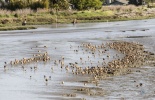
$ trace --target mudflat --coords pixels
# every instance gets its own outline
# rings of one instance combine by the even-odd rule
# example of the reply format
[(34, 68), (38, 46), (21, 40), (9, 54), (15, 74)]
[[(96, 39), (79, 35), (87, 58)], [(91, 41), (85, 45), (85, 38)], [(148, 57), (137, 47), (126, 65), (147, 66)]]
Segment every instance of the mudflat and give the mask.
[[(125, 21), (119, 22), (97, 23), (84, 23), (72, 25), (73, 24), (59, 24), (55, 26), (41, 26), (34, 30), (8, 31), (0, 32), (0, 54), (1, 58), (0, 65), (1, 63), (0, 72), (0, 87), (2, 91), (0, 93), (0, 99), (11, 100), (19, 100), (23, 99), (26, 100), (30, 99), (37, 100), (44, 100), (48, 99), (57, 100), (99, 100), (108, 99), (113, 100), (120, 99), (154, 99), (154, 87), (155, 57), (154, 53), (155, 48), (154, 33), (155, 31), (153, 22), (155, 22), (154, 18), (149, 20)], [(134, 31), (128, 31), (130, 30), (136, 30)]]

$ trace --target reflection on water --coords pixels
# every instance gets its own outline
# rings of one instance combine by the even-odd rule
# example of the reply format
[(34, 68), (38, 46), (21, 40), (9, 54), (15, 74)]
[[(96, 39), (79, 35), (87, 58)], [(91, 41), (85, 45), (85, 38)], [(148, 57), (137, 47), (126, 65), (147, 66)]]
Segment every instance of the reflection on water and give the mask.
[[(55, 25), (47, 26), (41, 26), (37, 29), (33, 30), (12, 31), (0, 32), (0, 90), (0, 100), (32, 100), (59, 99), (69, 99), (62, 94), (68, 93), (72, 93), (72, 87), (83, 87), (83, 83), (76, 81), (77, 80), (81, 80), (89, 79), (89, 77), (85, 75), (82, 79), (81, 76), (75, 76), (68, 72), (67, 73), (65, 69), (61, 69), (61, 66), (54, 64), (54, 61), (62, 59), (62, 55), (64, 58), (64, 64), (66, 65), (70, 63), (80, 62), (80, 57), (87, 61), (89, 55), (94, 67), (98, 61), (102, 61), (103, 58), (106, 58), (106, 55), (101, 57), (99, 55), (95, 58), (91, 55), (89, 53), (83, 54), (82, 49), (77, 47), (83, 43), (87, 43), (89, 42), (97, 45), (115, 40), (122, 40), (132, 42), (130, 41), (138, 42), (144, 45), (147, 50), (154, 52), (155, 50), (155, 37), (154, 33), (155, 31), (154, 26), (155, 20), (151, 19), (149, 20), (127, 21), (119, 22), (97, 23), (80, 23), (75, 25), (69, 24), (58, 25), (55, 29)], [(118, 99), (122, 98), (129, 99), (133, 99), (130, 97), (134, 97), (136, 99), (140, 99), (153, 98), (154, 94), (154, 86), (151, 84), (154, 84), (154, 68), (146, 66), (137, 70), (141, 70), (141, 73), (136, 72), (123, 76), (112, 77), (106, 80), (101, 81), (98, 86), (92, 84), (88, 84), (84, 87), (90, 87), (102, 88), (105, 92), (106, 96), (91, 96), (85, 95), (81, 93), (77, 93), (75, 97), (69, 98), (85, 98), (89, 100), (100, 99)], [(24, 65), (24, 70), (21, 65), (13, 66), (8, 66), (6, 71), (4, 71), (4, 62), (8, 63), (13, 60), (33, 57), (33, 54), (38, 54), (38, 50), (40, 52), (48, 52), (48, 53), (52, 61), (42, 62), (36, 62)], [(116, 54), (116, 51), (110, 50), (106, 52), (111, 56)], [(136, 88), (136, 86), (140, 81), (144, 84), (142, 88)], [(90, 63), (86, 62), (82, 67), (90, 66)], [(48, 83), (45, 81), (44, 76), (48, 77)], [(106, 59), (106, 62), (110, 61), (114, 58), (109, 58), (111, 59)], [(37, 65), (37, 69), (32, 69)], [(121, 53), (120, 56), (124, 56)], [(131, 38), (125, 38), (130, 37)], [(75, 51), (78, 50), (78, 52)]]

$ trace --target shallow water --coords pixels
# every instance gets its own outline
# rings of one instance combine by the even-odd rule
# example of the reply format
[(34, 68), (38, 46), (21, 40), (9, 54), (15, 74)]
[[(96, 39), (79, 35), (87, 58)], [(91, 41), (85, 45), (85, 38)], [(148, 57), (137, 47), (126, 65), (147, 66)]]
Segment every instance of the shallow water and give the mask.
[[(132, 73), (127, 75), (111, 77), (105, 80), (100, 81), (98, 87), (94, 84), (88, 84), (84, 86), (82, 82), (78, 82), (80, 81), (87, 80), (91, 77), (85, 76), (77, 76), (72, 74), (63, 69), (62, 70), (60, 65), (55, 65), (53, 60), (58, 60), (64, 57), (64, 65), (77, 62), (79, 66), (84, 67), (91, 66), (89, 61), (92, 60), (92, 66), (96, 65), (98, 61), (102, 61), (102, 58), (106, 58), (107, 54), (111, 56), (115, 55), (117, 52), (113, 50), (107, 51), (105, 55), (93, 57), (90, 53), (83, 53), (82, 48), (78, 48), (82, 43), (86, 43), (99, 44), (109, 42), (116, 40), (121, 40), (131, 42), (138, 42), (144, 45), (145, 49), (155, 53), (155, 19), (151, 19), (147, 20), (124, 21), (117, 22), (99, 23), (79, 23), (75, 25), (69, 24), (45, 26), (39, 26), (38, 29), (32, 30), (8, 31), (0, 32), (0, 90), (0, 100), (36, 100), (61, 99), (59, 100), (77, 99), (84, 98), (88, 100), (95, 100), (110, 99), (118, 100), (122, 99), (133, 100), (137, 100), (148, 99), (153, 100), (155, 97), (155, 90), (154, 86), (155, 80), (154, 74), (155, 70), (155, 67), (143, 66), (141, 68), (133, 69)], [(37, 54), (39, 49), (42, 52), (48, 52), (49, 56), (51, 57), (51, 61), (45, 63), (41, 62), (24, 65), (25, 69), (23, 70), (21, 65), (14, 66), (12, 67), (8, 65), (7, 69), (8, 70), (4, 71), (4, 62), (8, 63), (12, 60), (32, 57), (33, 54)], [(70, 93), (75, 93), (74, 89), (77, 87), (91, 87), (102, 89), (106, 92), (104, 96), (91, 96), (80, 93), (76, 93), (76, 97), (67, 97), (63, 94)], [(46, 83), (44, 79), (44, 75), (47, 77), (51, 76), (52, 78)], [(84, 65), (80, 63), (80, 57), (87, 61)], [(31, 69), (29, 68), (37, 65), (37, 70)], [(143, 83), (143, 87), (136, 87), (139, 83)], [(115, 58), (106, 59), (107, 63)], [(124, 55), (119, 54), (121, 58)], [(73, 51), (78, 49), (78, 52)], [(88, 61), (88, 56), (91, 58)], [(140, 73), (135, 71), (140, 70)], [(43, 47), (47, 45), (47, 48)], [(61, 82), (64, 81), (64, 84)], [(53, 68), (53, 70), (50, 69)]]

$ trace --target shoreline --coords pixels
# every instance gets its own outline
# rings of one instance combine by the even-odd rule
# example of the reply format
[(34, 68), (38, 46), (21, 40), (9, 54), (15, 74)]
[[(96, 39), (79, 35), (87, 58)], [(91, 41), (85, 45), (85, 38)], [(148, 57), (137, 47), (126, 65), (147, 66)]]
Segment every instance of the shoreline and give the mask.
[(14, 27), (0, 27), (0, 31), (4, 31), (15, 30), (23, 30), (36, 29), (36, 27), (34, 26), (16, 26)]
[[(25, 15), (23, 9), (23, 15), (20, 14), (16, 17), (15, 15), (11, 15), (11, 14), (6, 16), (6, 15), (0, 18), (0, 23), (1, 21), (0, 27), (0, 31), (15, 30), (20, 30), (33, 29), (38, 28), (35, 26), (40, 25), (48, 25), (57, 23), (60, 24), (66, 24), (70, 23), (74, 24), (83, 23), (104, 22), (112, 22), (121, 21), (138, 20), (151, 19), (155, 18), (155, 9), (153, 8), (149, 9), (149, 8), (129, 6), (118, 6), (112, 8), (111, 6), (103, 8), (100, 10), (95, 10), (77, 11), (62, 11), (56, 12), (52, 11), (38, 12), (30, 14)], [(25, 19), (27, 20), (27, 24), (24, 26), (22, 26), (23, 19)], [(121, 10), (116, 10), (119, 8)], [(76, 22), (73, 21), (77, 20), (76, 21)], [(112, 10), (109, 10), (110, 9)]]
[[(4, 31), (17, 30), (26, 30), (33, 29), (37, 29), (37, 26), (46, 25), (51, 25), (56, 23), (46, 23), (47, 24), (37, 23), (39, 24), (30, 25), (32, 24), (23, 26), (21, 25), (15, 26), (11, 27), (13, 26), (8, 26), (0, 27), (0, 31)], [(132, 19), (133, 18), (129, 19), (119, 19), (105, 20), (79, 20), (79, 22), (75, 24), (82, 23), (95, 23), (100, 22), (98, 23), (102, 22), (106, 22), (104, 23), (109, 22), (113, 22), (126, 21), (137, 20), (141, 20), (154, 19), (155, 17), (150, 17), (152, 18), (148, 17), (150, 18), (138, 18), (134, 19), (136, 18)], [(57, 23), (57, 24), (69, 24), (68, 22), (64, 22), (62, 23)]]

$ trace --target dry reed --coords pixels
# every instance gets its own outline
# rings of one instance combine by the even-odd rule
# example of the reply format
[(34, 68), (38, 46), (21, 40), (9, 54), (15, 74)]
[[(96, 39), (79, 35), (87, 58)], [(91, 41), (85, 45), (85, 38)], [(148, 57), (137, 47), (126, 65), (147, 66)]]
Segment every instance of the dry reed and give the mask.
[(104, 6), (102, 7), (102, 11), (109, 11), (110, 10), (116, 12), (127, 12), (135, 10), (137, 7), (133, 5), (121, 6), (123, 5), (118, 5), (116, 6)]

